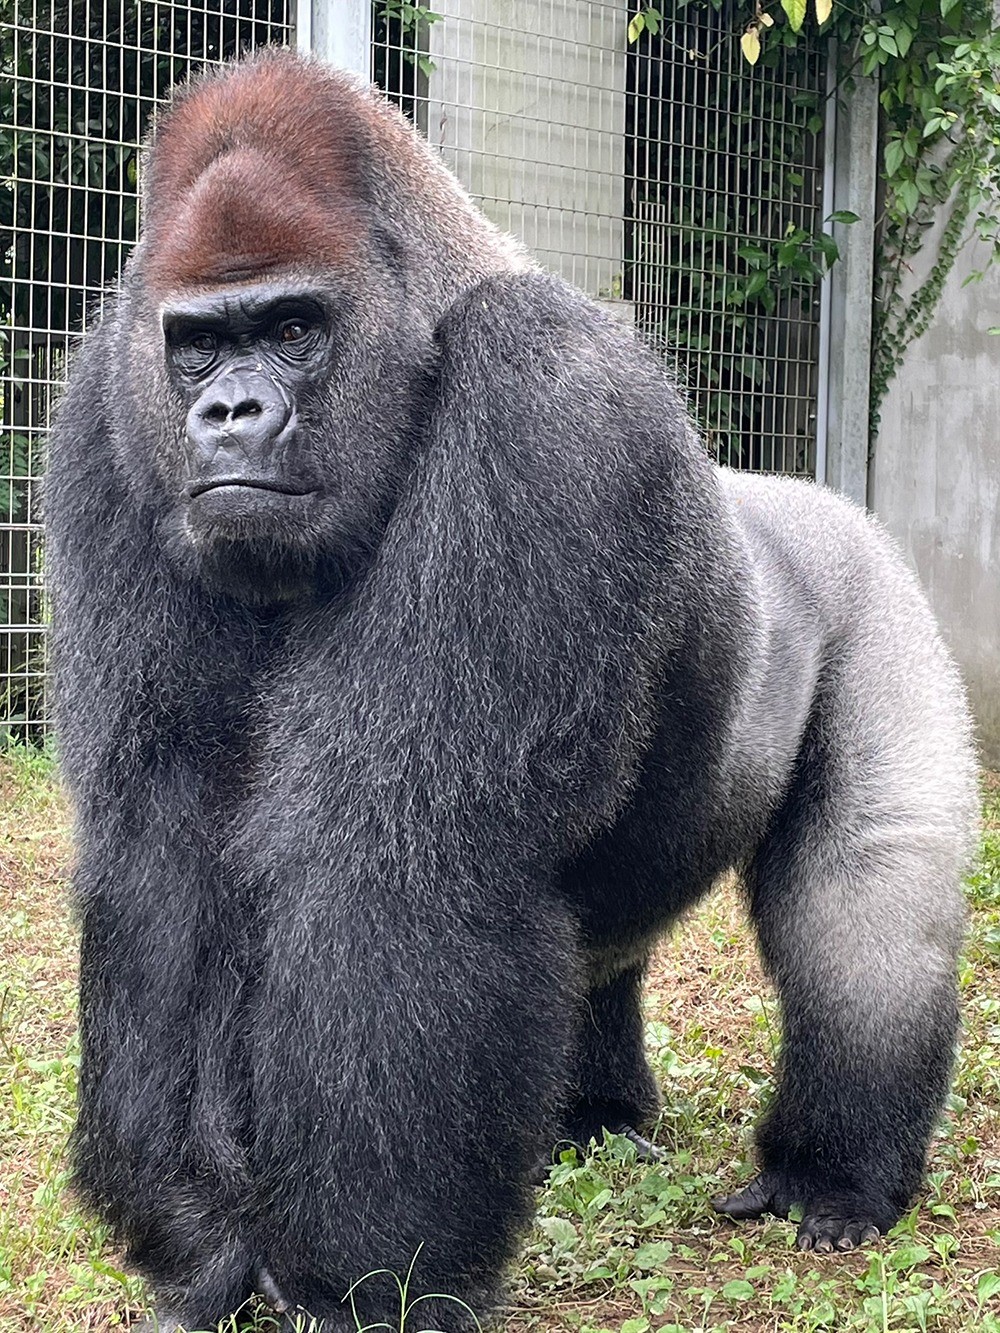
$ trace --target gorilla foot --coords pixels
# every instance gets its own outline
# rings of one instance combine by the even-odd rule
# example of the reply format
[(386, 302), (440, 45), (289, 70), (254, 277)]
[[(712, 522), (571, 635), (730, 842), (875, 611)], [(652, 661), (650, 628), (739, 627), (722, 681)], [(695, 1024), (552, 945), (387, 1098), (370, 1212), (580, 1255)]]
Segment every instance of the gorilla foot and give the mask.
[(791, 1208), (799, 1203), (805, 1211), (797, 1231), (796, 1244), (801, 1251), (814, 1250), (820, 1253), (845, 1252), (877, 1239), (893, 1223), (887, 1209), (859, 1195), (838, 1193), (820, 1194), (813, 1189), (802, 1188), (781, 1172), (764, 1171), (742, 1190), (727, 1196), (718, 1196), (711, 1201), (716, 1212), (736, 1220), (756, 1219), (767, 1213), (786, 1218)]
[(814, 1250), (820, 1253), (845, 1252), (879, 1239), (881, 1231), (867, 1215), (848, 1215), (847, 1208), (832, 1201), (826, 1202), (820, 1201), (812, 1206), (799, 1225), (796, 1241), (798, 1250)]

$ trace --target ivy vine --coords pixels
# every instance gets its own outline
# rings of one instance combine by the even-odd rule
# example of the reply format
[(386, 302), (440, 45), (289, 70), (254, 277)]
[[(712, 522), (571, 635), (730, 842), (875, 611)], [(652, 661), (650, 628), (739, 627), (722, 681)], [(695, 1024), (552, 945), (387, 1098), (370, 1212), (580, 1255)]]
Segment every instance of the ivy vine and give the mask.
[[(976, 281), (1000, 256), (1000, 29), (990, 0), (742, 0), (675, 0), (674, 11), (695, 4), (735, 13), (734, 32), (746, 61), (755, 66), (776, 42), (788, 47), (807, 37), (837, 40), (840, 83), (878, 76), (883, 119), (880, 207), (876, 236), (876, 271), (870, 409), (871, 435), (877, 432), (881, 404), (910, 344), (928, 328), (961, 249), (971, 241), (979, 241), (982, 261), (966, 281)], [(660, 31), (665, 9), (640, 4), (629, 23), (628, 42)], [(928, 244), (937, 225), (930, 266), (922, 280), (914, 280), (914, 259)], [(995, 326), (983, 334), (1000, 334)]]

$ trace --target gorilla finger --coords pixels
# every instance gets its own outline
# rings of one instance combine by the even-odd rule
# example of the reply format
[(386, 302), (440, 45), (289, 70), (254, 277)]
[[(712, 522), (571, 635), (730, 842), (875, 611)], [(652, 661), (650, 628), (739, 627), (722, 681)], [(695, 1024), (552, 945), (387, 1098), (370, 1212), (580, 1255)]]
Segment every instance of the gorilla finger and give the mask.
[(277, 1313), (282, 1314), (293, 1309), (293, 1302), (287, 1298), (267, 1268), (261, 1265), (257, 1273), (257, 1288), (260, 1295), (269, 1307)]
[(843, 1222), (842, 1233), (836, 1243), (838, 1249), (846, 1252), (854, 1249), (863, 1244), (867, 1231), (872, 1229), (864, 1219), (853, 1218)]
[(623, 1136), (636, 1147), (637, 1155), (640, 1160), (655, 1161), (665, 1160), (666, 1154), (663, 1150), (641, 1134), (633, 1127), (627, 1124), (622, 1124), (615, 1127), (614, 1132)]
[(869, 1244), (878, 1241), (881, 1237), (881, 1233), (878, 1228), (873, 1225), (868, 1225), (862, 1233), (861, 1240), (861, 1244)]

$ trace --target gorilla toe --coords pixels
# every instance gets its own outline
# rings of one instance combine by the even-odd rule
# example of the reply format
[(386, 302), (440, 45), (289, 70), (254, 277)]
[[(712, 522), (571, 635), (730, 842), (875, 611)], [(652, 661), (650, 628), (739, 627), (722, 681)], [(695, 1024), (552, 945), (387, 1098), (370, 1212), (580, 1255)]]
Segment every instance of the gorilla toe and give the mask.
[(878, 1239), (882, 1232), (868, 1213), (849, 1210), (850, 1206), (832, 1201), (825, 1206), (822, 1201), (812, 1205), (799, 1224), (796, 1240), (797, 1248), (801, 1251), (813, 1250), (819, 1253), (846, 1252)]

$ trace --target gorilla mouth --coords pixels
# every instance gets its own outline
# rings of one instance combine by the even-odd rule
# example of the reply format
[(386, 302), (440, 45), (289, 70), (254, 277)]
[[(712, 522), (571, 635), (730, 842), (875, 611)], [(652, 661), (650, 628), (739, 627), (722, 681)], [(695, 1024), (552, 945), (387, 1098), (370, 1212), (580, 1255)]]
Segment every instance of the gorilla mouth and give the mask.
[(236, 488), (252, 489), (293, 496), (301, 496), (314, 493), (314, 488), (296, 486), (275, 480), (241, 476), (231, 476), (189, 483), (187, 489), (188, 499), (194, 499), (210, 491), (226, 488)]

